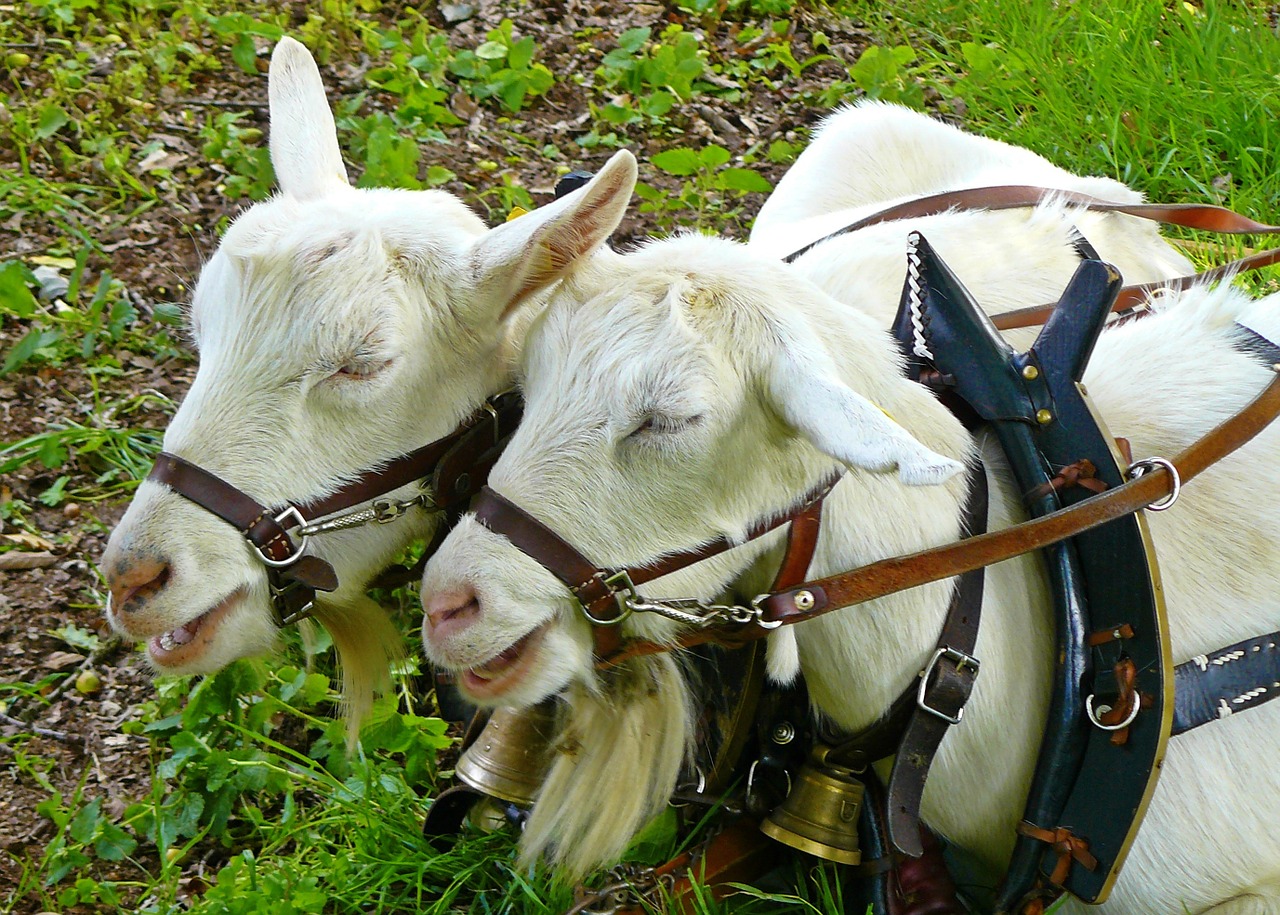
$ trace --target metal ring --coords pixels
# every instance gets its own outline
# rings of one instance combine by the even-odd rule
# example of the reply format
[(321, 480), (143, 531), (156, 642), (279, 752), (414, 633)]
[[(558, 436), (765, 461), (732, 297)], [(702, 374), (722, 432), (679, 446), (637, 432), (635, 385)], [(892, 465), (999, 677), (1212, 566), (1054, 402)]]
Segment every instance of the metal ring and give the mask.
[[(1095, 696), (1091, 693), (1086, 700), (1086, 710), (1091, 722), (1100, 729), (1106, 731), (1119, 731), (1130, 726), (1139, 713), (1141, 705), (1141, 698), (1135, 690), (1133, 694), (1132, 708), (1129, 713), (1121, 723), (1114, 725), (1108, 725), (1101, 723), (1093, 704)], [(1110, 711), (1109, 707), (1104, 707), (1105, 711)]]
[(1129, 478), (1134, 479), (1160, 467), (1164, 468), (1169, 472), (1173, 485), (1172, 491), (1164, 497), (1146, 506), (1147, 510), (1155, 512), (1167, 510), (1176, 502), (1179, 496), (1181, 486), (1180, 475), (1177, 468), (1170, 460), (1160, 457), (1151, 457), (1136, 461), (1130, 465), (1128, 472)]
[(603, 627), (615, 626), (620, 624), (630, 617), (634, 611), (634, 609), (629, 602), (618, 601), (619, 606), (624, 610), (621, 614), (611, 619), (599, 619), (593, 616), (587, 608), (587, 604), (579, 600), (578, 603), (582, 613), (591, 624)]
[(770, 593), (761, 593), (751, 600), (751, 609), (753, 613), (755, 625), (764, 630), (773, 630), (783, 626), (783, 620), (769, 620), (764, 617), (764, 609), (762, 602), (772, 596)]

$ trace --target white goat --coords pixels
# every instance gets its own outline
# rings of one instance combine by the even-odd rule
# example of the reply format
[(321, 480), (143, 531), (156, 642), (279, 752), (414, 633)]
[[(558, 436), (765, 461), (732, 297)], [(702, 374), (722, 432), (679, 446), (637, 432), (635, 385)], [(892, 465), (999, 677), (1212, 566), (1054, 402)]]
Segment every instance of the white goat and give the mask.
[[(191, 310), (191, 331), (201, 356), (197, 377), (165, 435), (165, 449), (207, 469), (269, 507), (316, 499), (363, 472), (447, 434), (489, 395), (509, 386), (510, 347), (500, 324), (504, 314), (553, 280), (562, 266), (603, 243), (621, 216), (635, 180), (634, 158), (620, 151), (589, 186), (547, 208), (537, 221), (514, 221), (491, 231), (454, 196), (439, 191), (359, 190), (349, 186), (319, 72), (304, 46), (287, 38), (275, 49), (270, 70), (271, 155), (281, 194), (239, 216), (202, 272)], [(265, 570), (239, 531), (161, 484), (146, 481), (113, 534), (102, 562), (111, 591), (109, 621), (124, 636), (146, 642), (152, 666), (164, 673), (210, 672), (241, 656), (270, 651), (277, 641)], [(436, 519), (417, 508), (400, 520), (312, 538), (310, 549), (334, 565), (342, 586), (318, 602), (316, 616), (330, 631), (342, 657), (351, 723), (357, 725), (403, 641), (384, 611), (365, 595), (366, 583), (414, 539), (430, 534)], [(543, 255), (530, 261), (530, 245)]]
[[(740, 539), (753, 522), (786, 509), (840, 464), (851, 468), (828, 498), (812, 578), (957, 539), (964, 477), (937, 486), (905, 484), (938, 470), (937, 454), (961, 463), (980, 453), (992, 487), (991, 526), (1000, 528), (1024, 518), (1018, 493), (993, 437), (969, 434), (926, 388), (907, 381), (883, 321), (831, 298), (790, 268), (723, 240), (684, 236), (623, 256), (600, 252), (559, 285), (527, 338), (523, 360), (526, 418), (490, 477), (491, 487), (544, 522), (601, 567), (638, 566), (722, 536)], [(688, 708), (695, 700), (670, 654), (637, 659), (603, 677), (593, 670), (590, 629), (565, 586), (507, 540), (466, 515), (428, 565), (423, 584), (425, 647), (433, 662), (460, 672), (464, 690), (490, 704), (524, 705), (559, 692), (566, 698), (565, 736), (523, 838), (526, 855), (547, 852), (572, 872), (609, 860), (666, 800), (689, 746)], [(1269, 763), (1280, 751), (1279, 702), (1190, 732), (1172, 741), (1151, 808), (1106, 912), (1262, 915), (1280, 910), (1280, 781)], [(1033, 556), (990, 567), (977, 655), (984, 663), (962, 725), (948, 735), (935, 762), (922, 810), (927, 821), (997, 874), (1010, 854), (1048, 703), (1053, 638), (1045, 577)], [(1176, 662), (1280, 627), (1280, 504), (1270, 495), (1280, 483), (1280, 426), (1187, 485), (1177, 508), (1149, 519), (1160, 559)], [(1248, 401), (1267, 384), (1271, 371), (1232, 348), (1237, 316), (1272, 337), (1280, 333), (1280, 296), (1253, 303), (1234, 290), (1196, 288), (1157, 316), (1104, 331), (1085, 380), (1113, 432), (1130, 438), (1136, 455), (1172, 455)], [(803, 670), (816, 713), (851, 731), (873, 723), (924, 666), (938, 635), (952, 583), (940, 582), (831, 614), (770, 636), (770, 673), (782, 681)], [(775, 533), (645, 586), (651, 597), (746, 598), (766, 590), (780, 557), (782, 533)], [(873, 405), (883, 408), (932, 456), (894, 441), (895, 459), (879, 451), (888, 421)], [(641, 614), (625, 623), (628, 634), (672, 639), (676, 624)], [(855, 277), (864, 264), (848, 256), (842, 268)]]

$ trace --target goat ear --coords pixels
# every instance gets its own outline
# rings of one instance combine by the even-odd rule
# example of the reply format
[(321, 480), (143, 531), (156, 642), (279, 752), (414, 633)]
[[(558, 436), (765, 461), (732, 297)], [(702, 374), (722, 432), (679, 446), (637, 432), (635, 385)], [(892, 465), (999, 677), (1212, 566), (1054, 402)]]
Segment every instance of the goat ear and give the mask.
[(506, 318), (523, 300), (561, 278), (602, 245), (622, 220), (637, 179), (636, 160), (630, 152), (621, 149), (586, 185), (563, 198), (495, 228), (482, 237), (471, 249), (472, 270), (484, 302), (497, 305), (499, 321)]
[(349, 182), (338, 143), (335, 124), (316, 63), (305, 47), (293, 38), (283, 37), (273, 50), (269, 71), (270, 154), (278, 184), (284, 193), (302, 199), (319, 197), (336, 187), (347, 186)]
[[(897, 470), (902, 481), (909, 485), (930, 485), (942, 483), (963, 469), (963, 464), (932, 451), (917, 440), (878, 406), (843, 383), (825, 359), (814, 359), (812, 354), (823, 352), (816, 338), (809, 346), (784, 345), (776, 355), (770, 368), (768, 382), (773, 403), (786, 422), (808, 437), (818, 449), (854, 467), (879, 472)], [(794, 355), (799, 352), (807, 353), (804, 365)]]

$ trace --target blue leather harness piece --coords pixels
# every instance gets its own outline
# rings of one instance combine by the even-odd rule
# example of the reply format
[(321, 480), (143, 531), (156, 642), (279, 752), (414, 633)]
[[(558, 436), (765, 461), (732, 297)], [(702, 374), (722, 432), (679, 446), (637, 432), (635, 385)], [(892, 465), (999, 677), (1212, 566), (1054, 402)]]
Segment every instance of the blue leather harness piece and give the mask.
[(1243, 641), (1206, 655), (1201, 655), (1174, 668), (1175, 701), (1172, 735), (1177, 735), (1194, 728), (1252, 708), (1280, 696), (1280, 631)]

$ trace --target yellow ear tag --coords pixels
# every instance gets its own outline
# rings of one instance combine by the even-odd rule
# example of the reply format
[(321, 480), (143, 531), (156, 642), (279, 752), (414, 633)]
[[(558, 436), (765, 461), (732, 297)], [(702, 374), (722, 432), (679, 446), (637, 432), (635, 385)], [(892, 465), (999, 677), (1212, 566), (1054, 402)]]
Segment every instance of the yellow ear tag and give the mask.
[(529, 211), (519, 206), (515, 206), (509, 213), (505, 221), (510, 222), (528, 213)]

